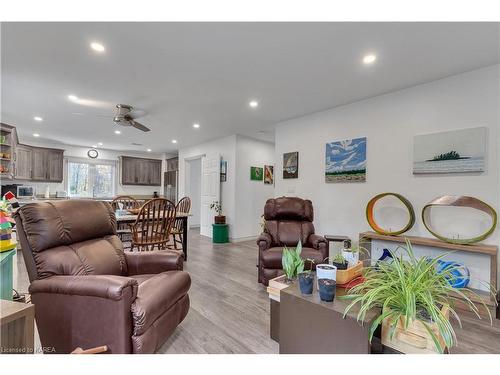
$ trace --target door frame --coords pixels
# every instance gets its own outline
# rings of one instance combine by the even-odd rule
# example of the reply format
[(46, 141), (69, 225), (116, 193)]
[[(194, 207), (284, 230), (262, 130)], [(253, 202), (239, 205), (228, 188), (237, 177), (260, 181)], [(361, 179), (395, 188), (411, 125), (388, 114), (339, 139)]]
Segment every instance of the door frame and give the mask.
[[(191, 167), (190, 162), (194, 161), (199, 159), (200, 163), (200, 186), (201, 184), (202, 174), (202, 170), (201, 166), (203, 157), (205, 157), (205, 154), (201, 154), (196, 156), (185, 158), (184, 159), (184, 196), (191, 196), (191, 175), (190, 171)], [(200, 228), (201, 226), (201, 185), (200, 188), (200, 192), (199, 203), (200, 205), (199, 209), (200, 215), (200, 224), (195, 227)], [(191, 229), (191, 225), (188, 219), (188, 229)], [(181, 199), (181, 197), (178, 198)]]

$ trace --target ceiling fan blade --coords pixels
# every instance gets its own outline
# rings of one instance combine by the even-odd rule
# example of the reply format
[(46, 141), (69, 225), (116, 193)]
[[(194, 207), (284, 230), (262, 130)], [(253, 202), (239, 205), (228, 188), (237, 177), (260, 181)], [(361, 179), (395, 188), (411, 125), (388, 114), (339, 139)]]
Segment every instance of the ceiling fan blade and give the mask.
[(137, 129), (145, 132), (149, 132), (150, 130), (149, 128), (144, 125), (133, 120), (131, 120), (130, 123), (133, 127)]
[(70, 113), (73, 114), (71, 115), (84, 116), (100, 117), (105, 118), (111, 118), (114, 116), (107, 115), (95, 114), (91, 114), (79, 112)]

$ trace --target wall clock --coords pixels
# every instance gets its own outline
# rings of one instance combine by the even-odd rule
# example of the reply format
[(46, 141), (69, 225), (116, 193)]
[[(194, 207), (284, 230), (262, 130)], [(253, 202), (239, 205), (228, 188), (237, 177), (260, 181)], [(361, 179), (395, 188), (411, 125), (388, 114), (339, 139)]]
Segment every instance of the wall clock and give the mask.
[(98, 151), (95, 149), (90, 149), (87, 153), (88, 157), (89, 157), (94, 159), (98, 157)]

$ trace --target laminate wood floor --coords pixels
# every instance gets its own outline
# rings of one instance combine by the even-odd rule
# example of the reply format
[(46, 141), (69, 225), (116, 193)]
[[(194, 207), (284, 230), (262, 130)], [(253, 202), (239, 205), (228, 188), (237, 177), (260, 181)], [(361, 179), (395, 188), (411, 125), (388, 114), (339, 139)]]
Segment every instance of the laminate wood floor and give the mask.
[[(165, 344), (160, 348), (159, 353), (195, 354), (200, 353), (216, 354), (247, 353), (279, 353), (279, 345), (269, 338), (269, 300), (264, 287), (257, 282), (257, 248), (254, 241), (225, 244), (212, 244), (211, 239), (199, 235), (198, 230), (190, 230), (188, 241), (188, 261), (184, 263), (184, 269), (191, 274), (192, 284), (189, 292), (191, 305), (188, 315)], [(463, 330), (454, 323), (459, 345), (452, 349), (451, 353), (495, 353), (500, 354), (500, 320), (494, 319), (492, 326), (488, 321), (471, 318), (469, 313), (462, 316)], [(17, 258), (17, 267), (14, 267), (14, 288), (22, 293), (27, 293), (29, 282), (22, 255), (18, 251)], [(40, 342), (37, 334), (35, 340), (35, 349), (40, 352)]]
[[(269, 338), (269, 300), (264, 287), (257, 282), (257, 247), (254, 241), (225, 244), (212, 244), (211, 239), (201, 236), (197, 230), (190, 230), (188, 240), (188, 260), (183, 267), (191, 275), (192, 283), (189, 293), (191, 305), (188, 315), (165, 344), (160, 348), (159, 353), (195, 354), (199, 353), (220, 354), (243, 353), (279, 353), (279, 345)], [(22, 255), (18, 252), (14, 288), (21, 292), (27, 292), (29, 282)], [(35, 346), (41, 347), (37, 336)]]

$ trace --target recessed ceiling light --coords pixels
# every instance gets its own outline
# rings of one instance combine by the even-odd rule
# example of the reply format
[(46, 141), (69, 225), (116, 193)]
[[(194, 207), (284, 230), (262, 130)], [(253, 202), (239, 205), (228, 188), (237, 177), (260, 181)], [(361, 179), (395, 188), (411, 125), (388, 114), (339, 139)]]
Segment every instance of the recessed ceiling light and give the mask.
[(174, 139), (173, 138), (172, 143), (176, 144), (177, 142), (178, 141)]
[(95, 148), (97, 147), (97, 145), (93, 145), (90, 147)]
[(117, 134), (121, 134), (121, 131), (119, 130), (115, 130), (114, 133)]
[(92, 42), (90, 45), (90, 46), (94, 51), (99, 52), (103, 52), (105, 51), (105, 47), (101, 44), (97, 42)]
[(68, 99), (74, 102), (78, 101), (78, 97), (76, 95), (70, 94), (72, 95), (68, 95)]
[(149, 148), (146, 150), (149, 152), (153, 151)]
[(35, 137), (39, 137), (41, 135), (37, 133), (33, 133), (34, 138)]
[(373, 54), (369, 54), (364, 56), (363, 61), (364, 64), (371, 64), (375, 62), (377, 58), (377, 56)]
[(103, 146), (103, 143), (102, 142), (98, 142), (99, 147), (100, 146)]
[(43, 121), (43, 118), (39, 116), (35, 116), (33, 119), (36, 121), (40, 122)]
[(259, 104), (258, 101), (254, 100), (253, 100), (249, 102), (249, 106), (252, 108), (257, 108)]
[(198, 129), (199, 127), (200, 129), (200, 124), (196, 123), (195, 124), (194, 122), (193, 127)]

